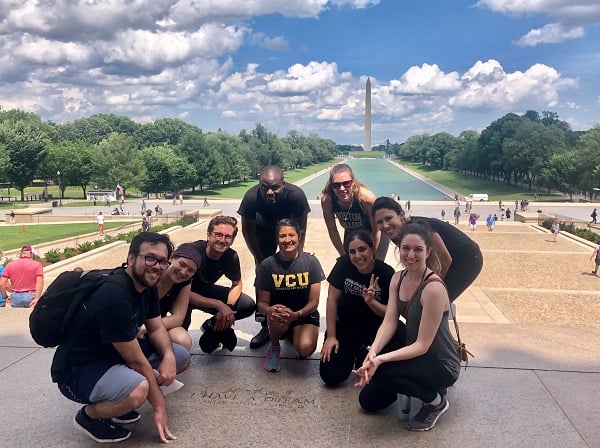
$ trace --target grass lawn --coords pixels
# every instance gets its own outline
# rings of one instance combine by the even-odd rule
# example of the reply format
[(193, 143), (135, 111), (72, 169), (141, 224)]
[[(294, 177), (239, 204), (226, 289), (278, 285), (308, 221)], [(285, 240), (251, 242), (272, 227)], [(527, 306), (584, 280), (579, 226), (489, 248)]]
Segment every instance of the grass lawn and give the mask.
[(540, 199), (540, 191), (523, 189), (515, 186), (506, 185), (502, 183), (467, 175), (462, 175), (460, 172), (440, 170), (414, 163), (405, 164), (407, 168), (428, 177), (434, 181), (440, 183), (457, 192), (463, 196), (467, 196), (472, 193), (487, 193), (491, 201), (500, 200), (511, 201), (523, 199), (534, 199), (534, 193), (538, 192), (538, 200), (551, 201), (559, 201), (563, 202), (569, 200), (568, 196), (558, 193), (547, 194), (544, 190)]
[[(0, 235), (0, 248), (5, 251), (19, 248), (26, 244), (34, 245), (64, 238), (76, 236), (97, 231), (98, 227), (97, 223), (69, 223), (65, 224), (31, 224), (3, 226)], [(123, 222), (113, 222), (107, 221), (105, 224), (105, 229), (117, 228), (126, 224)], [(23, 233), (23, 226), (25, 230)]]

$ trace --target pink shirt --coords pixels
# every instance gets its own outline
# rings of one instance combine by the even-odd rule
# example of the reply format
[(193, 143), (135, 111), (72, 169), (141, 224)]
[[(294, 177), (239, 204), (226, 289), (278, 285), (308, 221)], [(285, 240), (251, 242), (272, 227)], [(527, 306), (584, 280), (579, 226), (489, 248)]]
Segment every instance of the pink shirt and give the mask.
[(30, 258), (20, 258), (7, 264), (1, 276), (10, 280), (11, 290), (16, 292), (27, 291), (32, 291), (36, 289), (36, 281), (37, 277), (43, 277), (43, 267), (41, 263)]

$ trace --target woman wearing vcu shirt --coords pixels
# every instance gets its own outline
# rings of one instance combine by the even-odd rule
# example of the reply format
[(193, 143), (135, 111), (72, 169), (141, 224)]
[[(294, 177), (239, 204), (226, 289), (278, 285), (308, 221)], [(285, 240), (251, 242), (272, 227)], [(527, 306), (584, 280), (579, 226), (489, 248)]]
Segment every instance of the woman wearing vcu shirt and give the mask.
[(321, 354), (320, 375), (327, 386), (335, 386), (348, 379), (354, 365), (361, 366), (367, 352), (366, 347), (371, 345), (384, 316), (388, 299), (389, 285), (394, 272), (392, 267), (375, 258), (375, 249), (370, 233), (364, 230), (350, 232), (344, 246), (347, 254), (338, 259), (328, 278), (329, 286), (326, 310), (327, 329)]
[(320, 284), (324, 277), (321, 265), (315, 257), (301, 251), (299, 246), (300, 226), (294, 219), (281, 219), (277, 225), (276, 234), (279, 249), (277, 253), (265, 259), (260, 265), (257, 272), (256, 281), (259, 296), (257, 303), (258, 311), (266, 316), (270, 338), (270, 346), (267, 352), (264, 367), (269, 372), (280, 371), (280, 340), (284, 338), (290, 339), (299, 356), (304, 357), (310, 356), (315, 351), (319, 332), (319, 314), (317, 310), (320, 292)]

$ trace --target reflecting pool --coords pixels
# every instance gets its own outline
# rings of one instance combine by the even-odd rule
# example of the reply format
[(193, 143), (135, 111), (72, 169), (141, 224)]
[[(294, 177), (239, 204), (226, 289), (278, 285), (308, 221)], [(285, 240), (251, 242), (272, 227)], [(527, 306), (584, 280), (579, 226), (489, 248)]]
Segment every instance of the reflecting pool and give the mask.
[[(437, 201), (447, 196), (442, 192), (409, 174), (384, 159), (350, 159), (346, 163), (351, 166), (356, 178), (366, 185), (377, 196), (390, 196), (395, 192), (402, 201), (411, 200), (422, 200)], [(329, 175), (329, 171), (299, 186), (303, 189), (308, 199), (315, 199), (319, 197)]]

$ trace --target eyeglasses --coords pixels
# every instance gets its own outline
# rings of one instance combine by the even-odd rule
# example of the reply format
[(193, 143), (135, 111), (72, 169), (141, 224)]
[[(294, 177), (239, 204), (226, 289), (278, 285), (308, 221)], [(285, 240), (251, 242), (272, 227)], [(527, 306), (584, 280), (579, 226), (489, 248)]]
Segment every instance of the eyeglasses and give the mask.
[(157, 265), (158, 264), (160, 269), (162, 270), (166, 270), (171, 264), (172, 263), (166, 260), (160, 260), (155, 257), (151, 255), (146, 255), (138, 254), (135, 256), (144, 258), (145, 265), (149, 267), (152, 267)]
[(352, 185), (353, 184), (353, 180), (346, 180), (348, 181), (338, 182), (331, 182), (331, 185), (333, 189), (338, 190), (343, 186), (345, 189), (349, 189)]
[(270, 190), (275, 191), (279, 190), (282, 186), (283, 185), (277, 184), (270, 185), (266, 184), (261, 184), (260, 187), (262, 191), (266, 192)]
[(220, 233), (221, 232), (211, 232), (211, 235), (217, 239), (222, 239), (226, 241), (232, 241), (234, 237), (233, 235)]

